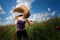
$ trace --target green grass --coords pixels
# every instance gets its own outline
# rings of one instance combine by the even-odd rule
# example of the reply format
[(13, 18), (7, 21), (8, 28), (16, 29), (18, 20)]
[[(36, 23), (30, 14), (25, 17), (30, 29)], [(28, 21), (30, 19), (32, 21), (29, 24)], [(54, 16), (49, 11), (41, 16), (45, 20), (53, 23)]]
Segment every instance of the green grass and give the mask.
[[(55, 19), (50, 19), (46, 21), (40, 23), (34, 22), (32, 25), (31, 23), (31, 27), (28, 29), (27, 30), (29, 40), (60, 40), (60, 18), (53, 18)], [(16, 38), (16, 37), (15, 33), (16, 29), (15, 25), (7, 25), (3, 27), (0, 27), (0, 40), (15, 40)]]

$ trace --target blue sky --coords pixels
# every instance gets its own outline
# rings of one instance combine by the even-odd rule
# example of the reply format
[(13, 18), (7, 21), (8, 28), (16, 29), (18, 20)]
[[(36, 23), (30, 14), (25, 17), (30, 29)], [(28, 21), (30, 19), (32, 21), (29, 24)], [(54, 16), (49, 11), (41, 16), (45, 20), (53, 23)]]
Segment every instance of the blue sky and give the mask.
[[(31, 15), (32, 15), (30, 19), (34, 19), (35, 17), (32, 18), (32, 16), (38, 14), (36, 15), (41, 14), (37, 17), (39, 18), (39, 16), (43, 17), (40, 15), (43, 15), (45, 19), (45, 17), (44, 15), (47, 13), (47, 16), (46, 17), (49, 16), (48, 18), (52, 17), (49, 15), (52, 14), (50, 15), (55, 14), (58, 16), (60, 15), (60, 0), (33, 0), (35, 1), (30, 4), (31, 8), (30, 13), (31, 11)], [(0, 22), (4, 22), (3, 23), (7, 20), (5, 19), (10, 17), (8, 16), (10, 16), (13, 14), (9, 11), (11, 11), (13, 7), (14, 7), (18, 4), (20, 3), (16, 1), (20, 1), (18, 0), (0, 0)], [(26, 1), (25, 0), (25, 2), (26, 2)], [(30, 2), (31, 2), (31, 1), (30, 0)], [(11, 19), (12, 19), (12, 18), (11, 17)], [(9, 23), (9, 22), (8, 21), (8, 23)]]

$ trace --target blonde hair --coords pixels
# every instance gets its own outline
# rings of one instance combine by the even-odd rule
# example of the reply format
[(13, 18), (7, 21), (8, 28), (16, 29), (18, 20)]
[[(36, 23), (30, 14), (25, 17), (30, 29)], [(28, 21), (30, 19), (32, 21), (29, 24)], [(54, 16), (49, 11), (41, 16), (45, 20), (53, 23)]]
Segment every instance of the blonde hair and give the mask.
[(16, 8), (12, 11), (15, 12), (24, 13), (24, 9), (20, 7)]
[(24, 5), (21, 5), (21, 7), (16, 7), (18, 8), (13, 9), (13, 12), (17, 12), (22, 13), (30, 11), (30, 8)]
[[(18, 7), (14, 9), (13, 8), (13, 12), (25, 13), (27, 13), (26, 16), (27, 14), (26, 18), (28, 18), (30, 15), (30, 8), (24, 5), (21, 5), (21, 7)], [(18, 15), (16, 18), (19, 17)]]

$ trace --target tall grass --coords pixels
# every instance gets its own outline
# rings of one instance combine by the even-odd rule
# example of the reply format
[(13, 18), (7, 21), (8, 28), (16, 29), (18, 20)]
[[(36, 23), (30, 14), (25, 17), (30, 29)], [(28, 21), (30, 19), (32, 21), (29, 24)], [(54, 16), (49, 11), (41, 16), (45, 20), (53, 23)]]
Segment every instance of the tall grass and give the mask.
[[(60, 18), (52, 18), (48, 20), (40, 23), (35, 22), (30, 25), (32, 26), (28, 29), (27, 30), (29, 40), (60, 40)], [(16, 40), (16, 34), (15, 33), (16, 29), (15, 25), (7, 25), (3, 27), (0, 27), (0, 40)]]

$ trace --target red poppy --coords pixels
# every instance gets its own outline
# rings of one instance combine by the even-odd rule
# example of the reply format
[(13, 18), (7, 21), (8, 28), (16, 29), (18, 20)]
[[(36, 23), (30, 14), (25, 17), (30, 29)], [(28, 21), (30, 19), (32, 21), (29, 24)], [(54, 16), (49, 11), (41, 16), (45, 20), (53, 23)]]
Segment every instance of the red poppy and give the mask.
[(60, 28), (60, 26), (56, 26), (56, 29)]
[(51, 18), (49, 19), (53, 20), (55, 19)]
[(0, 30), (2, 27), (3, 26), (0, 26)]
[(9, 39), (12, 40), (12, 38)]
[(44, 26), (46, 26), (46, 22), (43, 22)]

